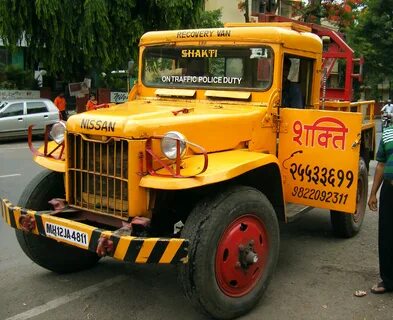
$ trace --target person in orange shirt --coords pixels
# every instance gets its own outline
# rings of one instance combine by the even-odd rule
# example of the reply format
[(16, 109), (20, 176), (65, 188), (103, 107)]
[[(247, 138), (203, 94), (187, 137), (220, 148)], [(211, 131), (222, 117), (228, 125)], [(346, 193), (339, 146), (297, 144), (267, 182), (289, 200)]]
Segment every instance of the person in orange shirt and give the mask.
[(94, 94), (91, 94), (89, 99), (86, 105), (86, 111), (93, 110), (95, 109), (95, 106), (97, 106), (97, 102), (96, 98)]
[(55, 97), (54, 103), (58, 109), (60, 114), (60, 118), (65, 121), (67, 120), (66, 105), (66, 100), (62, 91), (56, 98)]

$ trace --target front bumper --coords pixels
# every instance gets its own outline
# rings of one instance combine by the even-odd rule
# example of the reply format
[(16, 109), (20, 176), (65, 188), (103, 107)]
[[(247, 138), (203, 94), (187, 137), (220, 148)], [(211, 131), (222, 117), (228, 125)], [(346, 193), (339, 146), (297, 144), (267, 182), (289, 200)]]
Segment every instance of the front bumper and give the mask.
[(12, 205), (7, 199), (0, 199), (0, 209), (4, 221), (12, 227), (26, 232), (26, 225), (31, 233), (56, 240), (60, 242), (86, 250), (99, 253), (101, 256), (104, 249), (106, 255), (110, 256), (118, 260), (135, 263), (156, 263), (163, 264), (188, 263), (188, 240), (176, 238), (155, 238), (139, 237), (124, 235), (118, 235), (113, 231), (105, 230), (82, 223), (67, 219), (54, 216), (54, 211), (36, 211), (26, 209)]

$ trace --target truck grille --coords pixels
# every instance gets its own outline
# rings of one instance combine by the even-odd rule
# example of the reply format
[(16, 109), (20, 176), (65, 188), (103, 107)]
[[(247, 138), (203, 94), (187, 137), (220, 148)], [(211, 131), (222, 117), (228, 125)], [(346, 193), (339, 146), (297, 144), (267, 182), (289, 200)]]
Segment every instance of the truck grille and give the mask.
[(74, 207), (121, 218), (128, 218), (128, 142), (124, 140), (117, 140), (110, 138), (106, 141), (97, 141), (90, 139), (84, 139), (79, 135), (68, 134), (68, 174), (69, 196), (69, 204)]

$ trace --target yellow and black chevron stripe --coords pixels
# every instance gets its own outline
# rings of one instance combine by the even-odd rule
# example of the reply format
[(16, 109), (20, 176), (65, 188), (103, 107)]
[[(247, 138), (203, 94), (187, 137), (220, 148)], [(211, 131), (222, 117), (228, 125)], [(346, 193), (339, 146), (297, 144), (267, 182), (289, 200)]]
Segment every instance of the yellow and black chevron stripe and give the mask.
[(0, 205), (2, 216), (5, 222), (14, 228), (21, 229), (19, 222), (20, 215), (30, 215), (34, 217), (36, 224), (35, 228), (32, 232), (48, 238), (45, 228), (46, 223), (50, 223), (74, 229), (88, 234), (89, 238), (88, 246), (84, 247), (79, 245), (62, 239), (56, 238), (56, 240), (62, 242), (88, 250), (96, 252), (100, 237), (105, 237), (112, 241), (113, 245), (113, 250), (108, 255), (116, 259), (128, 262), (137, 263), (155, 263), (164, 264), (187, 263), (188, 249), (189, 242), (185, 239), (173, 238), (154, 238), (127, 236), (122, 236), (115, 234), (111, 231), (105, 230), (70, 220), (54, 216), (49, 212), (29, 210), (12, 205), (7, 199), (0, 199)]

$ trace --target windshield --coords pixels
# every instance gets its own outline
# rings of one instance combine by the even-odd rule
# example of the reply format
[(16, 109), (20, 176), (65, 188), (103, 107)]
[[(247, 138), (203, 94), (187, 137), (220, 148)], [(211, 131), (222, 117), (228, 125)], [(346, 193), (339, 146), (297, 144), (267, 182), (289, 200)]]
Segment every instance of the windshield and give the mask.
[(9, 103), (7, 101), (0, 101), (0, 111)]
[(159, 47), (149, 47), (144, 50), (143, 61), (142, 81), (146, 86), (155, 87), (179, 87), (196, 88), (205, 87), (231, 90), (245, 88), (252, 90), (265, 90), (271, 87), (273, 71), (273, 52), (271, 48), (265, 46), (253, 47), (175, 47), (157, 46)]

